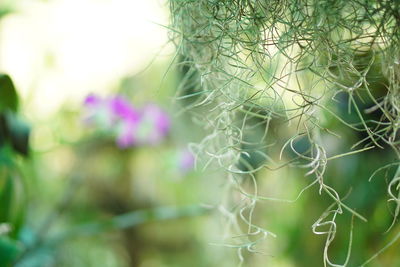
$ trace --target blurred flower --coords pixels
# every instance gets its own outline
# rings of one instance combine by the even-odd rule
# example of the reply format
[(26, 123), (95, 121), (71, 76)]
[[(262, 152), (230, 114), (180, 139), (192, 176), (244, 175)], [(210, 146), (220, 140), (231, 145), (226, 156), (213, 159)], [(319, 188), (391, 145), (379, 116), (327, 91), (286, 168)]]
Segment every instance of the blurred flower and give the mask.
[(140, 116), (139, 111), (138, 111), (132, 106), (130, 102), (121, 96), (115, 96), (108, 101), (109, 108), (112, 114), (116, 119), (120, 119), (131, 122), (138, 122), (140, 118)]
[(84, 101), (85, 111), (84, 122), (90, 125), (93, 125), (102, 129), (106, 130), (112, 127), (113, 121), (113, 116), (110, 109), (109, 109), (107, 101), (96, 95), (90, 94), (92, 95), (88, 95)]
[(185, 150), (180, 151), (178, 159), (178, 167), (181, 173), (186, 173), (190, 171), (193, 170), (195, 162), (195, 158), (193, 154), (187, 149), (183, 149)]
[(85, 98), (84, 103), (87, 106), (97, 106), (101, 101), (101, 100), (98, 96), (91, 94)]
[(137, 143), (142, 144), (146, 144), (155, 145), (161, 142), (168, 133), (170, 126), (170, 122), (169, 118), (166, 113), (157, 106), (153, 104), (148, 104), (142, 109), (140, 122), (134, 134)]
[(193, 153), (186, 147), (174, 147), (167, 150), (162, 151), (160, 156), (159, 156), (162, 161), (164, 165), (161, 169), (168, 173), (164, 173), (166, 178), (178, 181), (190, 174), (194, 171), (195, 163), (195, 157)]
[(155, 145), (160, 143), (168, 134), (170, 127), (170, 120), (167, 114), (155, 104), (149, 104), (141, 109), (136, 108), (125, 98), (118, 95), (108, 99), (103, 99), (98, 96), (91, 94), (85, 99), (84, 103), (87, 113), (84, 120), (89, 124), (94, 125), (112, 134), (116, 139), (117, 145), (121, 148), (125, 148), (138, 145)]

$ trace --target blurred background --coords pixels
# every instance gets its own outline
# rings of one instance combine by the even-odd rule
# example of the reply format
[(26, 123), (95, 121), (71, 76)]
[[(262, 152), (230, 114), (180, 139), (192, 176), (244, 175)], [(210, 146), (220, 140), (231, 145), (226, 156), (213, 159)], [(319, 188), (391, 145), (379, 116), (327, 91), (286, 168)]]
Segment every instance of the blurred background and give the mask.
[[(0, 5), (0, 72), (6, 74), (1, 76), (0, 101), (0, 148), (0, 266), (131, 266), (150, 267), (173, 266), (238, 266), (239, 260), (235, 244), (236, 237), (226, 231), (228, 223), (219, 208), (226, 189), (225, 174), (214, 168), (196, 168), (196, 144), (204, 138), (205, 132), (185, 109), (191, 100), (177, 97), (186, 69), (176, 67), (175, 47), (169, 40), (168, 28), (164, 26), (169, 24), (168, 3), (154, 0), (1, 0)], [(267, 237), (258, 247), (260, 253), (244, 251), (245, 266), (321, 266), (325, 237), (312, 234), (311, 226), (331, 203), (329, 198), (319, 197), (317, 187), (294, 203), (262, 202), (257, 206), (254, 221), (276, 234), (276, 238)], [(350, 186), (356, 192), (350, 199), (352, 206), (369, 218), (370, 224), (356, 223), (352, 247), (355, 263), (364, 260), (392, 237), (383, 234), (393, 221), (386, 200), (386, 178), (393, 176), (394, 168), (378, 173), (371, 184), (360, 183), (377, 169), (393, 160), (394, 156), (375, 152), (338, 160), (329, 167), (327, 180), (342, 190), (344, 196)], [(259, 191), (271, 197), (294, 199), (300, 191), (312, 181), (297, 170), (284, 168), (275, 172), (263, 169), (256, 173)], [(332, 246), (332, 257), (343, 263), (346, 256), (352, 215), (347, 214), (338, 219), (345, 225), (337, 232), (338, 240)], [(345, 130), (326, 113), (326, 125), (337, 129), (348, 138), (340, 143), (330, 140), (333, 149), (345, 148), (363, 138)], [(389, 264), (399, 257), (395, 246), (371, 266), (398, 266)], [(288, 132), (277, 127), (275, 136), (285, 142)], [(245, 135), (248, 139), (264, 134), (255, 127)], [(246, 154), (254, 168), (261, 164), (255, 155)], [(299, 141), (297, 146), (307, 146)]]
[[(172, 105), (177, 85), (177, 72), (172, 68), (168, 70), (174, 55), (174, 46), (168, 40), (168, 31), (163, 25), (168, 25), (168, 5), (160, 1), (102, 0), (0, 1), (0, 71), (11, 76), (18, 95), (18, 120), (26, 136), (29, 129), (29, 156), (1, 145), (0, 218), (0, 266), (189, 266), (196, 262), (200, 266), (210, 266), (217, 262), (226, 261), (229, 266), (233, 259), (223, 259), (216, 248), (207, 244), (214, 240), (216, 225), (201, 204), (215, 202), (217, 187), (205, 186), (214, 183), (200, 178), (206, 174), (194, 171), (193, 157), (187, 146), (202, 135), (194, 130), (188, 118), (175, 116), (178, 109)], [(115, 141), (117, 133), (111, 133), (111, 125), (103, 125), (102, 108), (85, 105), (85, 99), (90, 95), (103, 99), (103, 112), (107, 107), (107, 99), (119, 98), (136, 111), (153, 104), (168, 120), (168, 127), (155, 142), (145, 142), (120, 147)], [(125, 217), (115, 217), (124, 213)]]

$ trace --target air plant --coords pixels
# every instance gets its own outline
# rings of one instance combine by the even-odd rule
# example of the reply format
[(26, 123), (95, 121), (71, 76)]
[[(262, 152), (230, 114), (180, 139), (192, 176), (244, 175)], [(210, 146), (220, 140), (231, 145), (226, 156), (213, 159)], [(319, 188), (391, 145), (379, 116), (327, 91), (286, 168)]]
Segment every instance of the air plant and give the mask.
[[(345, 0), (335, 1), (276, 1), (256, 0), (246, 1), (170, 0), (172, 40), (176, 43), (178, 53), (183, 60), (177, 65), (185, 67), (179, 99), (193, 99), (188, 108), (210, 133), (198, 145), (198, 156), (208, 155), (207, 166), (212, 161), (226, 172), (231, 189), (229, 199), (237, 199), (226, 204), (224, 210), (232, 225), (238, 225), (232, 235), (244, 233), (242, 241), (226, 245), (238, 249), (241, 261), (243, 251), (255, 252), (258, 242), (273, 234), (254, 223), (255, 207), (263, 201), (293, 202), (316, 186), (318, 197), (327, 208), (312, 226), (313, 233), (326, 236), (323, 252), (324, 266), (354, 266), (359, 259), (352, 256), (352, 232), (349, 239), (347, 256), (343, 264), (335, 264), (329, 259), (330, 246), (338, 231), (340, 216), (347, 213), (363, 223), (369, 221), (373, 209), (386, 200), (395, 205), (391, 208), (393, 216), (389, 230), (397, 229), (400, 210), (399, 172), (400, 149), (399, 144), (400, 98), (400, 45), (400, 5), (398, 1)], [(280, 172), (283, 168), (297, 169), (307, 177), (307, 184), (292, 201), (263, 195), (259, 189), (257, 175), (264, 170)], [(355, 203), (359, 197), (357, 188), (351, 191), (352, 184), (356, 183), (361, 187), (370, 181), (369, 177), (384, 171), (389, 180), (385, 188), (380, 189), (376, 199), (364, 199), (364, 205)], [(352, 166), (359, 174), (346, 177), (346, 173), (335, 162), (355, 156), (364, 161), (374, 155), (378, 159), (363, 168)], [(362, 264), (367, 264), (384, 252), (400, 238), (400, 234), (394, 232), (391, 240)], [(344, 174), (342, 179), (331, 180), (332, 172)]]

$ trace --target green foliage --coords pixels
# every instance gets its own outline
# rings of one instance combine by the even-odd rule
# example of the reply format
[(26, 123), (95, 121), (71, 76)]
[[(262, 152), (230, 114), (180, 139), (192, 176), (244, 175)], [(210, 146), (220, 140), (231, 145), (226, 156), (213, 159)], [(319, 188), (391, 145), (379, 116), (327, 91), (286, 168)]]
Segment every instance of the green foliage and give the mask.
[(1, 19), (12, 12), (13, 11), (10, 7), (4, 6), (0, 6), (0, 19)]
[(30, 127), (17, 115), (18, 107), (18, 96), (14, 85), (11, 79), (8, 75), (4, 74), (0, 74), (0, 147), (5, 145), (10, 144), (15, 151), (23, 155), (27, 155), (29, 148), (29, 141)]
[(16, 90), (13, 83), (11, 79), (8, 75), (4, 74), (0, 74), (0, 112), (5, 112), (3, 111), (9, 110), (15, 112), (17, 111), (18, 107), (18, 98)]
[(12, 263), (16, 258), (21, 251), (21, 247), (19, 243), (16, 241), (6, 237), (0, 236), (0, 266), (8, 267), (6, 266), (12, 266)]
[(20, 118), (16, 114), (12, 112), (5, 112), (2, 117), (4, 124), (4, 139), (9, 141), (13, 149), (17, 152), (23, 155), (28, 155), (29, 149), (29, 143), (30, 127)]
[(11, 210), (10, 210), (12, 206), (12, 195), (14, 191), (13, 184), (13, 180), (9, 177), (5, 177), (1, 183), (0, 200), (2, 204), (0, 211), (0, 222), (8, 222), (11, 216)]
[(8, 75), (2, 74), (0, 76), (0, 204), (0, 266), (11, 266), (14, 261), (22, 250), (22, 246), (19, 240), (19, 234), (24, 222), (26, 210), (22, 200), (25, 193), (22, 179), (17, 161), (17, 154), (27, 156), (29, 149), (29, 141), (30, 128), (25, 122), (21, 120), (17, 114), (18, 108), (18, 95), (11, 79)]

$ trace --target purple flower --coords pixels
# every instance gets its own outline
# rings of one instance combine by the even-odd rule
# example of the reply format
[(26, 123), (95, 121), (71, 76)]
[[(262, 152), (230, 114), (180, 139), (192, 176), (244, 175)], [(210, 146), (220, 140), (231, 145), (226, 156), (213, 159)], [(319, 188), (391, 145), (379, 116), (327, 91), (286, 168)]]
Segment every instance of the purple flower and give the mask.
[(85, 98), (84, 103), (85, 108), (84, 122), (88, 124), (97, 126), (103, 128), (108, 128), (111, 126), (112, 122), (111, 114), (108, 109), (106, 104), (106, 100), (105, 100), (98, 96), (93, 94), (91, 94)]
[(84, 104), (87, 112), (85, 120), (88, 124), (94, 125), (112, 134), (116, 139), (117, 145), (121, 148), (125, 148), (136, 145), (152, 145), (159, 144), (165, 138), (169, 131), (170, 127), (170, 120), (167, 114), (155, 104), (150, 104), (140, 109), (135, 108), (127, 99), (121, 96), (117, 95), (111, 98), (103, 99), (101, 97), (91, 94), (85, 99)]
[(161, 142), (165, 137), (168, 133), (170, 128), (170, 121), (168, 115), (162, 110), (157, 106), (153, 104), (148, 104), (142, 109), (141, 114), (140, 123), (139, 121), (138, 127), (135, 132), (135, 137), (138, 143), (142, 144), (146, 144), (155, 145)]
[(139, 121), (140, 117), (139, 112), (132, 106), (130, 102), (121, 96), (116, 96), (109, 100), (109, 101), (108, 105), (111, 112), (114, 116), (120, 119), (129, 121), (134, 122), (135, 122)]
[(102, 99), (96, 95), (92, 94), (91, 94), (87, 96), (84, 101), (84, 105), (88, 107), (98, 106), (102, 101)]
[(136, 140), (134, 134), (137, 128), (137, 123), (133, 123), (129, 121), (122, 121), (121, 123), (120, 130), (117, 135), (116, 139), (117, 145), (121, 148), (127, 148), (135, 144), (136, 144)]

